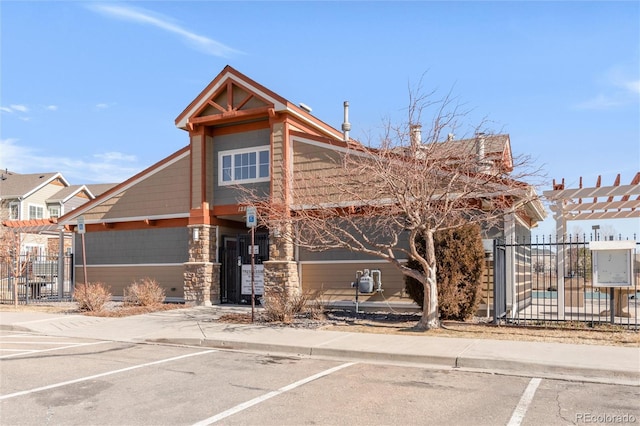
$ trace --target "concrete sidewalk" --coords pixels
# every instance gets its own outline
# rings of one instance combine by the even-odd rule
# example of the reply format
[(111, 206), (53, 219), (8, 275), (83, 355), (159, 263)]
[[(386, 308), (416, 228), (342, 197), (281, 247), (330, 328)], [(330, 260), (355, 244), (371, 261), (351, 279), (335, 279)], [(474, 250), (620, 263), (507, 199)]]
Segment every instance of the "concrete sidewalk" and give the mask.
[(387, 363), (405, 363), (501, 374), (530, 376), (640, 386), (640, 348), (479, 339), (375, 334), (302, 329), (255, 324), (230, 324), (215, 321), (221, 314), (232, 312), (247, 312), (247, 308), (216, 306), (180, 309), (120, 318), (93, 317), (76, 314), (55, 314), (0, 311), (0, 328), (7, 330), (27, 330), (49, 335), (142, 343), (159, 343), (198, 346), (244, 351), (254, 351), (302, 356), (323, 357)]

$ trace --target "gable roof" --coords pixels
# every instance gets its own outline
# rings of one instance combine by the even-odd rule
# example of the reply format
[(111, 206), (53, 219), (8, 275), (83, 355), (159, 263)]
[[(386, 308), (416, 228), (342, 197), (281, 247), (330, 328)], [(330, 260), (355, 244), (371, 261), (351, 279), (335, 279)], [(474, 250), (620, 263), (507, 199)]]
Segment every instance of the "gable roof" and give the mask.
[(89, 200), (95, 198), (95, 195), (84, 185), (72, 185), (62, 189), (46, 200), (47, 203), (57, 202), (64, 203), (75, 196), (81, 193), (81, 192), (85, 192)]
[(69, 184), (60, 172), (51, 172), (49, 173), (43, 173), (23, 174), (11, 173), (3, 174), (2, 184), (0, 186), (0, 198), (8, 199), (9, 198), (24, 198), (29, 196), (48, 184), (58, 179), (62, 182), (66, 188)]
[(263, 86), (231, 67), (227, 65), (213, 80), (187, 107), (175, 120), (175, 125), (179, 128), (187, 130), (198, 124), (216, 121), (232, 120), (236, 121), (242, 118), (250, 119), (260, 115), (265, 115), (270, 112), (290, 114), (324, 135), (334, 138), (343, 139), (343, 134), (338, 130), (318, 119), (305, 110), (295, 105), (279, 95)]

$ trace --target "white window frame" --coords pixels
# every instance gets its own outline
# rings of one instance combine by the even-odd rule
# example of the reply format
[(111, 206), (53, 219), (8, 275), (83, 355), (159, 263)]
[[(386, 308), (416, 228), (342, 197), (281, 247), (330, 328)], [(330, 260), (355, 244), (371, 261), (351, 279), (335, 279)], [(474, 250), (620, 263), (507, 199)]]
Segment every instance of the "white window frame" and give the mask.
[[(42, 205), (34, 204), (29, 204), (28, 207), (28, 218), (29, 220), (38, 219), (44, 219), (44, 215), (45, 209)], [(31, 208), (35, 208), (37, 214), (37, 209), (39, 209), (41, 213), (41, 217), (32, 217), (31, 214)]]
[(61, 216), (61, 206), (58, 204), (48, 204), (47, 207), (49, 218), (57, 218)]
[[(9, 220), (20, 220), (20, 202), (11, 202), (9, 205)], [(14, 217), (12, 214), (14, 210), (15, 207), (16, 216)]]
[[(267, 182), (270, 180), (271, 162), (270, 147), (267, 145), (248, 148), (222, 151), (218, 152), (218, 185), (222, 186), (263, 182)], [(235, 165), (236, 155), (254, 153), (256, 154), (255, 173), (256, 178), (240, 179), (236, 179), (235, 175), (236, 163)], [(223, 167), (223, 158), (229, 156), (231, 160), (231, 164), (230, 168), (231, 172), (231, 179), (227, 181), (222, 180), (225, 171)], [(260, 152), (267, 152), (268, 163), (266, 164), (267, 168), (267, 176), (260, 176), (260, 167), (266, 165), (260, 163)]]

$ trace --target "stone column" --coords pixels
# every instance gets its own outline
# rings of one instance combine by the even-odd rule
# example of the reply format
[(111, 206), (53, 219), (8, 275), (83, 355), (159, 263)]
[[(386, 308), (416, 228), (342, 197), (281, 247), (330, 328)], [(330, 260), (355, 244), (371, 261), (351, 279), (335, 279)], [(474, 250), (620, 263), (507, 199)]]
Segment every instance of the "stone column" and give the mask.
[(294, 244), (288, 236), (290, 233), (285, 230), (281, 236), (276, 236), (273, 232), (270, 236), (269, 256), (270, 260), (263, 262), (264, 266), (264, 278), (265, 296), (280, 293), (284, 293), (288, 297), (296, 296), (300, 295), (302, 291), (298, 273), (298, 264), (294, 259)]
[(210, 306), (214, 303), (220, 303), (220, 263), (216, 262), (216, 252), (217, 248), (216, 233), (216, 227), (214, 226), (200, 224), (187, 226), (190, 234), (189, 243), (189, 261), (185, 263), (184, 282), (184, 293), (185, 303), (192, 305), (199, 305)]

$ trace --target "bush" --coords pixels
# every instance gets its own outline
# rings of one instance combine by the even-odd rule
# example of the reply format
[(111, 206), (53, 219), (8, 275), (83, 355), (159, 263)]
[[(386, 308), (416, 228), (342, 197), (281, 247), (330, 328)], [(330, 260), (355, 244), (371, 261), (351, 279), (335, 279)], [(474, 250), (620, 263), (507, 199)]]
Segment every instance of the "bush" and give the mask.
[[(484, 260), (484, 253), (479, 225), (469, 224), (457, 229), (437, 232), (434, 236), (434, 241), (437, 269), (438, 297), (440, 317), (443, 320), (465, 320), (471, 317), (476, 313), (479, 300), (479, 292), (481, 285)], [(410, 297), (423, 309), (424, 288), (422, 284), (413, 278), (405, 277), (405, 287)], [(420, 269), (419, 264), (414, 260), (409, 260), (408, 266), (415, 269)]]
[(112, 295), (108, 287), (107, 287), (102, 283), (89, 283), (87, 284), (77, 284), (74, 291), (73, 298), (79, 305), (79, 309), (82, 311), (98, 312), (102, 311), (106, 303), (111, 300)]
[(124, 294), (124, 304), (130, 306), (155, 306), (163, 303), (165, 299), (165, 292), (154, 279), (148, 278), (144, 278), (138, 282), (135, 282), (125, 289)]
[(305, 309), (307, 302), (309, 298), (307, 294), (293, 295), (289, 295), (284, 291), (274, 291), (261, 299), (264, 307), (264, 319), (268, 322), (279, 322), (288, 323), (292, 322), (296, 315), (302, 313)]

